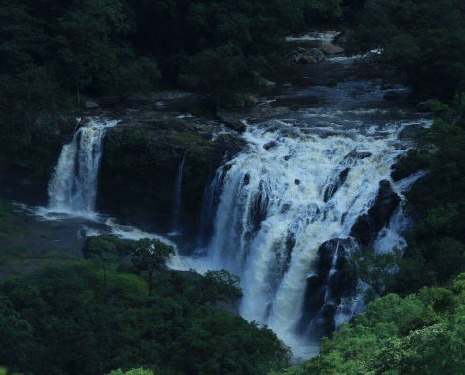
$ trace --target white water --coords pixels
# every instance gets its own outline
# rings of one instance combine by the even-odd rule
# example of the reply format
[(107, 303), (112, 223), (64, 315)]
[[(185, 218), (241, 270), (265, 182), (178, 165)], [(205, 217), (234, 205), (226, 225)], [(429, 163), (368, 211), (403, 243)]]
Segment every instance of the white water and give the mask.
[[(358, 217), (369, 210), (375, 200), (380, 180), (390, 180), (391, 168), (397, 158), (406, 152), (407, 143), (399, 140), (399, 133), (406, 127), (419, 122), (401, 121), (381, 125), (371, 124), (362, 129), (360, 121), (351, 126), (333, 123), (325, 129), (324, 135), (319, 134), (321, 129), (312, 128), (312, 115), (297, 126), (285, 120), (275, 120), (250, 126), (244, 136), (249, 145), (248, 149), (229, 162), (224, 177), (222, 192), (216, 215), (214, 233), (206, 258), (178, 260), (177, 267), (194, 268), (203, 271), (210, 268), (225, 269), (240, 276), (244, 295), (240, 308), (241, 315), (247, 319), (265, 324), (275, 331), (282, 340), (292, 348), (295, 357), (308, 357), (317, 354), (320, 338), (310, 339), (298, 333), (298, 327), (302, 314), (307, 278), (315, 273), (315, 263), (319, 246), (332, 238), (349, 238), (351, 229)], [(342, 301), (335, 318), (337, 323), (348, 320), (363, 304), (362, 295)], [(399, 240), (381, 244), (381, 238), (378, 246), (384, 248), (395, 246), (402, 237), (389, 226), (385, 231), (399, 236)], [(349, 172), (342, 186), (334, 186), (339, 174), (349, 167)], [(328, 189), (334, 194), (325, 202), (325, 193)], [(361, 151), (370, 157), (357, 157)]]
[(286, 41), (289, 42), (303, 42), (312, 41), (326, 43), (331, 43), (333, 40), (340, 32), (336, 31), (323, 31), (321, 32), (314, 32), (306, 34), (299, 36), (290, 36), (286, 37)]
[(55, 213), (78, 214), (92, 215), (94, 212), (97, 188), (97, 179), (103, 144), (104, 136), (108, 128), (117, 125), (118, 121), (93, 118), (86, 123), (82, 125), (78, 122), (79, 127), (75, 133), (71, 142), (63, 147), (63, 148), (48, 187), (49, 201), (48, 210)]

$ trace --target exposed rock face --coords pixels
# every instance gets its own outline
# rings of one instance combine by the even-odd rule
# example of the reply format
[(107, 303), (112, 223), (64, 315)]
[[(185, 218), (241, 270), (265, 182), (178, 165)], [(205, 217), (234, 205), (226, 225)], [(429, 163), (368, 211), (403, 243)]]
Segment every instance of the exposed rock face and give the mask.
[(97, 204), (98, 211), (117, 216), (123, 220), (135, 224), (145, 229), (165, 233), (170, 231), (173, 220), (174, 191), (179, 165), (185, 154), (185, 161), (182, 188), (182, 206), (180, 214), (180, 220), (183, 232), (188, 237), (198, 232), (200, 214), (205, 187), (214, 175), (215, 171), (226, 159), (234, 156), (244, 145), (237, 132), (225, 130), (222, 122), (191, 117), (179, 118), (160, 112), (140, 112), (126, 116), (122, 122), (107, 133), (100, 171)]
[(322, 244), (318, 250), (318, 257), (315, 264), (316, 273), (307, 279), (307, 284), (305, 298), (304, 312), (302, 322), (307, 322), (310, 320), (318, 321), (321, 327), (315, 327), (327, 336), (334, 330), (335, 326), (334, 318), (340, 299), (351, 295), (356, 287), (357, 279), (356, 272), (351, 265), (349, 260), (352, 250), (355, 245), (355, 241), (350, 238), (345, 239), (332, 239)]
[(368, 212), (360, 217), (359, 218), (351, 230), (351, 236), (355, 237), (362, 245), (369, 246), (375, 238), (379, 230), (386, 224), (390, 217), (401, 201), (400, 197), (394, 192), (390, 183), (388, 180), (382, 180), (379, 184), (379, 190), (374, 205), (370, 208)]
[(347, 168), (342, 171), (338, 175), (336, 180), (331, 182), (326, 188), (324, 194), (324, 202), (328, 202), (333, 196), (340, 187), (344, 184), (347, 179), (348, 175), (350, 171), (350, 168)]

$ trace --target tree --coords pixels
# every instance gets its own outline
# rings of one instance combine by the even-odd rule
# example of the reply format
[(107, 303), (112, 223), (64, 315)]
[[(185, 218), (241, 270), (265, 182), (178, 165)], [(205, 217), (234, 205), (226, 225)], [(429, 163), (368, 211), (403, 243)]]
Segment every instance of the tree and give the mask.
[(225, 270), (221, 270), (219, 271), (207, 271), (204, 276), (203, 282), (204, 288), (203, 298), (203, 302), (214, 302), (218, 301), (233, 302), (242, 297), (242, 291), (240, 287), (239, 278)]
[(153, 291), (153, 280), (154, 272), (160, 269), (167, 259), (175, 253), (173, 246), (167, 244), (157, 239), (144, 238), (144, 239), (139, 240), (133, 245), (132, 254), (132, 262), (136, 268), (142, 271), (147, 271), (147, 280), (150, 297)]
[(90, 259), (102, 270), (104, 287), (108, 286), (107, 285), (107, 275), (112, 266), (115, 265), (117, 258), (117, 245), (114, 240), (119, 241), (110, 237), (100, 236), (96, 237), (91, 237), (87, 239), (83, 252), (86, 257)]

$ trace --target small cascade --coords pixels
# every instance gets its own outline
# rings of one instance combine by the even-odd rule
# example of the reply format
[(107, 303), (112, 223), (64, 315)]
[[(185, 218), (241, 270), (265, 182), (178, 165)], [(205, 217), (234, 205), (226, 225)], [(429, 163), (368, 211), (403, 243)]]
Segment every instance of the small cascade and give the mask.
[(103, 141), (107, 129), (117, 125), (118, 121), (93, 118), (84, 123), (78, 122), (78, 127), (74, 134), (72, 141), (63, 147), (53, 174), (48, 187), (49, 202), (48, 209), (50, 211), (69, 214), (91, 214), (94, 212), (97, 188), (97, 179), (100, 161), (102, 153)]
[(182, 185), (183, 179), (184, 169), (187, 153), (186, 151), (183, 156), (179, 165), (175, 183), (174, 195), (173, 216), (172, 229), (170, 235), (173, 236), (179, 235), (181, 231), (180, 224), (180, 215), (182, 204)]
[(201, 254), (205, 251), (205, 247), (208, 243), (208, 241), (213, 232), (213, 222), (215, 211), (215, 207), (217, 207), (222, 188), (223, 177), (225, 172), (220, 169), (215, 174), (213, 178), (209, 177), (208, 180), (211, 183), (206, 184), (203, 194), (203, 201), (200, 220), (200, 229), (196, 241), (196, 253)]

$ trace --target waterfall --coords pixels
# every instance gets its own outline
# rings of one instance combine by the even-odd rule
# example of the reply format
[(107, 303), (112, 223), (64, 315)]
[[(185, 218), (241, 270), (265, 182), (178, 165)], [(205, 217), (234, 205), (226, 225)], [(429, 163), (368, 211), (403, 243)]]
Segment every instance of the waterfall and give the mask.
[(183, 156), (179, 165), (175, 183), (174, 195), (173, 216), (172, 229), (170, 235), (174, 236), (179, 235), (181, 231), (180, 224), (180, 213), (182, 205), (182, 184), (184, 169), (187, 153), (186, 151)]
[[(222, 189), (214, 222), (214, 232), (205, 262), (209, 268), (226, 269), (240, 277), (244, 295), (240, 307), (240, 314), (249, 320), (265, 324), (275, 331), (293, 350), (295, 357), (306, 357), (316, 354), (321, 334), (335, 328), (324, 326), (325, 315), (332, 314), (332, 325), (346, 321), (358, 311), (364, 302), (358, 293), (347, 294), (348, 289), (364, 289), (356, 279), (345, 285), (343, 269), (357, 243), (352, 232), (354, 225), (363, 217), (370, 214), (383, 185), (392, 188), (394, 194), (400, 194), (390, 177), (391, 168), (399, 156), (405, 153), (409, 146), (399, 138), (403, 129), (412, 124), (409, 120), (375, 125), (370, 123), (363, 127), (360, 121), (326, 124), (324, 128), (311, 126), (314, 114), (301, 117), (299, 122), (291, 120), (272, 120), (249, 126), (244, 136), (249, 146), (247, 150), (238, 155), (223, 168)], [(346, 115), (338, 111), (339, 119)]]
[(88, 120), (85, 124), (78, 123), (78, 127), (74, 134), (71, 142), (63, 147), (53, 174), (48, 186), (49, 204), (49, 211), (77, 214), (91, 214), (94, 212), (97, 188), (97, 179), (100, 161), (102, 153), (103, 143), (104, 136), (108, 128), (115, 126), (119, 121), (93, 118)]

